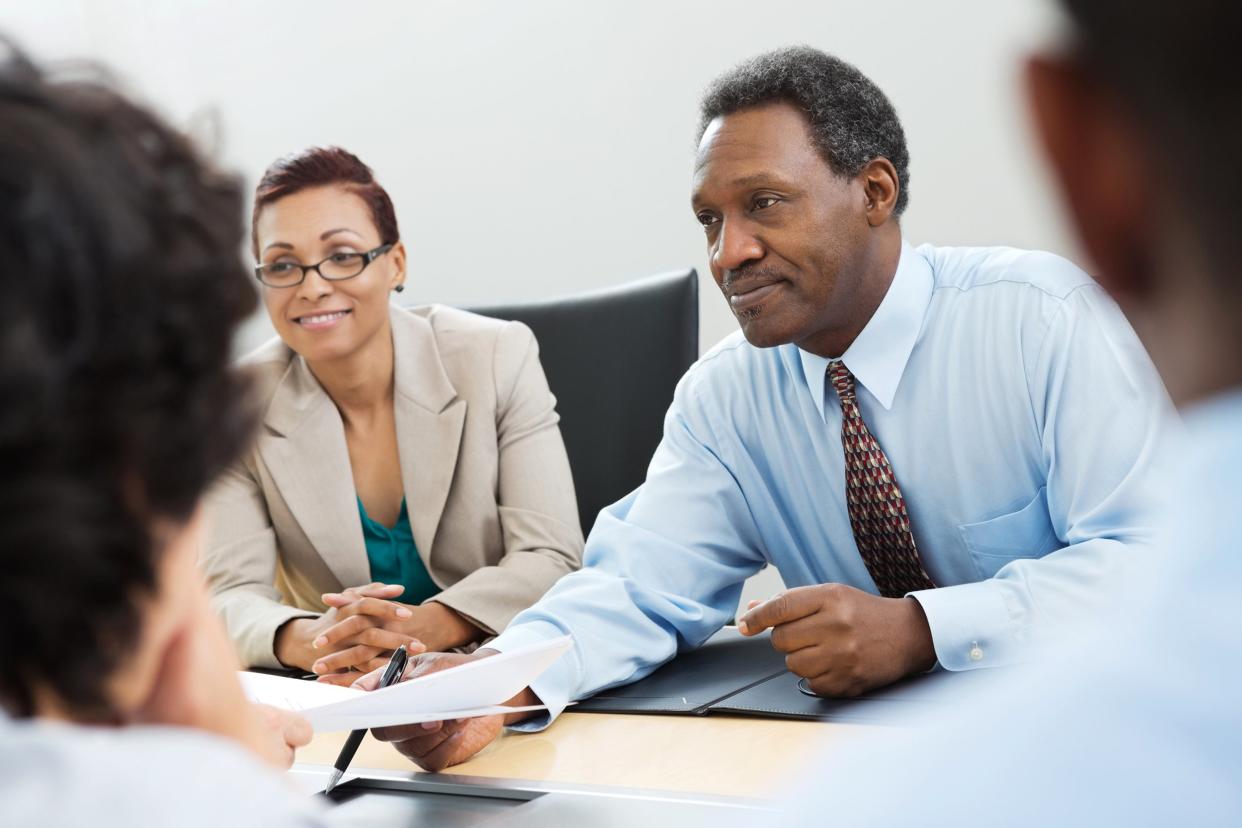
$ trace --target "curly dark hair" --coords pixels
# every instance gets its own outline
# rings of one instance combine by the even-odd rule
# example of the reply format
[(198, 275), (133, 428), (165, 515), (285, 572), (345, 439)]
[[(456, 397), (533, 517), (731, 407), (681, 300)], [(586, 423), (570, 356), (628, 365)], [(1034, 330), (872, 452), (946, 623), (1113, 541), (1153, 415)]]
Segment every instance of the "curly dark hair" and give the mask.
[(161, 545), (154, 535), (156, 525), (189, 520), (208, 484), (242, 452), (257, 422), (245, 382), (229, 365), (232, 333), (258, 303), (240, 254), (244, 238), (243, 197), (239, 183), (205, 165), (187, 139), (115, 91), (102, 73), (75, 71), (75, 80), (47, 75), (12, 46), (0, 46), (0, 290), (0, 605), (6, 609), (0, 635), (0, 705), (16, 716), (32, 715), (37, 691), (47, 689), (83, 719), (110, 719), (105, 685), (141, 635), (137, 600), (153, 591)]
[(744, 109), (779, 102), (791, 103), (806, 115), (817, 148), (827, 164), (837, 175), (853, 178), (865, 165), (879, 156), (888, 159), (897, 170), (899, 190), (894, 212), (899, 217), (907, 206), (909, 191), (909, 156), (903, 129), (892, 103), (876, 85), (851, 64), (808, 46), (793, 46), (764, 53), (741, 63), (713, 81), (702, 98), (697, 139), (701, 138), (712, 120)]

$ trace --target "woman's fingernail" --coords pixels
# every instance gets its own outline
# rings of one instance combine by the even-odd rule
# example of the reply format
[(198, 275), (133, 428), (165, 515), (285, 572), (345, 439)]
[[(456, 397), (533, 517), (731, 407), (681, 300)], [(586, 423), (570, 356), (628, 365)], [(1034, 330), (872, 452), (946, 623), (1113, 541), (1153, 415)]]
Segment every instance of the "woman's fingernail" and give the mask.
[(407, 618), (411, 617), (412, 613), (409, 609), (403, 607), (399, 607), (396, 611), (396, 615), (401, 618)]
[(739, 631), (743, 634), (747, 634), (749, 630), (746, 621), (739, 621), (737, 626)]
[(321, 647), (327, 643), (326, 636), (319, 636), (314, 640), (312, 644), (313, 648), (317, 649)]
[(323, 674), (325, 671), (324, 665), (320, 662), (316, 662), (311, 667), (313, 673), (319, 674)]
[(425, 722), (421, 723), (422, 728), (429, 731), (439, 729), (440, 723), (438, 722), (433, 721), (429, 722)]

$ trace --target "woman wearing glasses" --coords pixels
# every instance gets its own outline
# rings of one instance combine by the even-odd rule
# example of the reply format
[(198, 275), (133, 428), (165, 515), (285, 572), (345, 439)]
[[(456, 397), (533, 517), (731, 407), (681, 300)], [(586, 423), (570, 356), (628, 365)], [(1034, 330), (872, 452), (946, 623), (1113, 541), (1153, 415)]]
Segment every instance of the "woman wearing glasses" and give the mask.
[(568, 461), (534, 337), (526, 327), (436, 305), (408, 310), (390, 304), (390, 294), (404, 289), (406, 258), (391, 200), (360, 159), (338, 148), (314, 148), (272, 164), (257, 188), (251, 231), (264, 303), (279, 337), (247, 359), (259, 377), (263, 424), (254, 448), (218, 484), (209, 501), (209, 540), (203, 557), (214, 595), (243, 661), (252, 666), (303, 668), (343, 683), (384, 662), (394, 648), (441, 650), (466, 647), (496, 633), (563, 575), (580, 565), (582, 541)]

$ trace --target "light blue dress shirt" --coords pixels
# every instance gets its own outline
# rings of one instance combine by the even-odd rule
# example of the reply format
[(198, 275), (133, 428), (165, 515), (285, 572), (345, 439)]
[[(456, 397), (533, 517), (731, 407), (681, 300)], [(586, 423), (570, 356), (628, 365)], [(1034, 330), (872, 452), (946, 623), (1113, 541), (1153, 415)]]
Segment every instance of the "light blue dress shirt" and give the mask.
[(806, 788), (790, 796), (790, 815), (775, 820), (781, 825), (1128, 826), (1242, 826), (1242, 512), (1242, 392), (1241, 388), (1186, 412), (1186, 440), (1166, 504), (1173, 517), (1144, 587), (1124, 595), (1116, 615), (1059, 659), (999, 673), (980, 694), (955, 700), (953, 716), (915, 729), (877, 729), (843, 749), (839, 746), (808, 771)]
[[(905, 497), (921, 559), (938, 589), (912, 593), (925, 610), (940, 664), (952, 671), (1008, 663), (1022, 657), (1032, 637), (1089, 607), (1153, 534), (1149, 475), (1171, 408), (1144, 350), (1117, 308), (1085, 274), (1058, 256), (1003, 248), (904, 247), (892, 285), (873, 317), (842, 358), (856, 378), (860, 412), (888, 457)], [(845, 500), (840, 404), (825, 375), (828, 361), (790, 346), (753, 348), (738, 331), (703, 356), (680, 381), (644, 485), (601, 513), (585, 547), (585, 568), (564, 578), (490, 645), (501, 650), (571, 632), (575, 648), (531, 686), (555, 716), (569, 700), (640, 678), (683, 649), (697, 647), (734, 615), (744, 579), (771, 563), (790, 587), (835, 582), (877, 592), (855, 545)]]

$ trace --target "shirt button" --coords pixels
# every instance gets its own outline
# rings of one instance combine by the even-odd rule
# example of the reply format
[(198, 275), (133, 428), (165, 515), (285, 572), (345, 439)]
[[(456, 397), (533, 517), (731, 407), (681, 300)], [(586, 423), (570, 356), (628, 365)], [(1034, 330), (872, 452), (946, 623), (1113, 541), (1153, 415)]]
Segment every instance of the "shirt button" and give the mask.
[(984, 656), (983, 651), (976, 643), (970, 650), (968, 655), (969, 655), (970, 660), (977, 662), (982, 660)]

